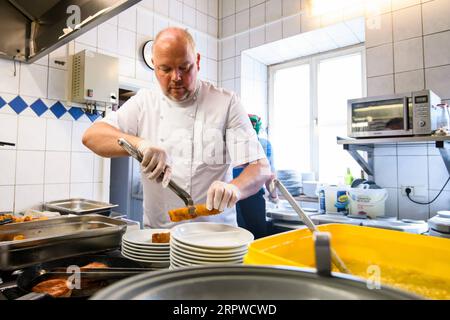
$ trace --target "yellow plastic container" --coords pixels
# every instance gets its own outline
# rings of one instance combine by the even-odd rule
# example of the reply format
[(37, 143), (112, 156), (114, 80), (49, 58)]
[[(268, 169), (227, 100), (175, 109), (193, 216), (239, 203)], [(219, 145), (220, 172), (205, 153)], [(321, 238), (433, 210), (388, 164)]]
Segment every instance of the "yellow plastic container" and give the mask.
[[(318, 230), (331, 233), (331, 244), (350, 270), (352, 274), (373, 281), (378, 275), (381, 283), (418, 294), (427, 298), (436, 299), (450, 299), (450, 240), (447, 239), (375, 228), (338, 224), (319, 225)], [(314, 246), (311, 232), (307, 229), (301, 229), (271, 236), (254, 241), (249, 247), (248, 253), (244, 258), (244, 264), (260, 265), (309, 267), (315, 268)]]

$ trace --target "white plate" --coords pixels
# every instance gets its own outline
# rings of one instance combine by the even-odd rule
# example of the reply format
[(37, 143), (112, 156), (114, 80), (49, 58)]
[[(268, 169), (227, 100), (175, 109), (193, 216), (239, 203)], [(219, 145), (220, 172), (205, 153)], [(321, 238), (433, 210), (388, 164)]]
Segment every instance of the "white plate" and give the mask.
[(168, 262), (153, 262), (145, 260), (134, 258), (122, 252), (122, 255), (127, 258), (141, 263), (144, 264), (149, 267), (161, 268), (165, 268), (169, 266), (170, 265), (170, 261)]
[(170, 244), (165, 246), (147, 245), (139, 245), (131, 243), (122, 239), (122, 244), (126, 244), (127, 246), (142, 250), (162, 251), (168, 251), (170, 248)]
[(232, 256), (225, 256), (220, 257), (212, 256), (198, 256), (188, 253), (190, 252), (185, 252), (175, 249), (177, 248), (172, 247), (172, 249), (171, 253), (175, 256), (179, 256), (183, 258), (189, 259), (197, 261), (213, 261), (211, 262), (218, 261), (232, 261), (234, 260), (243, 259), (243, 258), (245, 254), (241, 254)]
[(141, 257), (145, 259), (165, 260), (167, 260), (170, 256), (169, 254), (161, 255), (157, 255), (147, 254), (137, 253), (133, 251), (131, 251), (123, 247), (122, 250), (123, 251), (127, 254), (132, 255), (136, 257)]
[(175, 226), (171, 231), (171, 236), (177, 240), (186, 244), (206, 249), (232, 249), (246, 245), (247, 245), (254, 240), (253, 234), (243, 228), (235, 227), (223, 224), (219, 224), (206, 222), (193, 222)]
[(243, 259), (244, 258), (234, 260), (226, 261), (205, 261), (192, 259), (186, 258), (176, 254), (171, 254), (171, 259), (179, 263), (187, 264), (192, 265), (207, 265), (211, 264), (215, 265), (222, 264), (241, 264)]
[(183, 251), (188, 251), (198, 255), (212, 255), (217, 256), (226, 255), (239, 254), (243, 252), (247, 252), (248, 248), (248, 246), (247, 245), (233, 249), (220, 249), (216, 250), (212, 249), (203, 249), (196, 247), (194, 247), (174, 239), (173, 237), (171, 240), (170, 238), (170, 246), (172, 247), (176, 246), (175, 247), (185, 250)]
[(165, 233), (170, 231), (167, 229), (145, 229), (143, 230), (135, 230), (128, 232), (125, 233), (122, 239), (126, 242), (130, 244), (132, 244), (144, 246), (165, 247), (170, 245), (167, 243), (153, 243), (152, 240), (152, 235), (155, 233)]
[(170, 261), (170, 257), (164, 257), (163, 259), (157, 258), (149, 258), (141, 256), (136, 256), (138, 255), (131, 254), (123, 250), (120, 252), (125, 256), (133, 259), (138, 261), (147, 262), (165, 263), (169, 263)]
[(132, 251), (138, 253), (154, 255), (167, 255), (170, 253), (170, 249), (164, 250), (159, 250), (147, 249), (137, 248), (128, 244), (124, 242), (123, 241), (122, 246), (130, 251)]

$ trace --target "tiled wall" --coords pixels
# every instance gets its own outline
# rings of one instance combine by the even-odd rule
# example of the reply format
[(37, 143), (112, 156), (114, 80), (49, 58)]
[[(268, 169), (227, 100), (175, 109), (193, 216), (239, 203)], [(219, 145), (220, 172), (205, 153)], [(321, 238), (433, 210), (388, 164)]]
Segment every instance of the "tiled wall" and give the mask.
[(84, 197), (98, 200), (109, 201), (109, 161), (96, 156), (82, 145), (81, 138), (84, 132), (97, 117), (84, 114), (78, 105), (67, 102), (67, 63), (63, 66), (54, 61), (68, 61), (68, 55), (87, 49), (118, 57), (120, 65), (120, 85), (127, 87), (152, 87), (155, 83), (151, 70), (145, 67), (141, 54), (142, 45), (147, 39), (152, 39), (159, 30), (171, 25), (186, 27), (193, 33), (199, 50), (203, 58), (201, 64), (201, 77), (217, 84), (218, 64), (218, 0), (170, 0), (166, 1), (154, 0), (144, 0), (134, 6), (31, 65), (18, 64), (15, 77), (13, 62), (0, 59), (0, 141), (15, 142), (17, 147), (0, 147), (0, 211), (14, 211), (19, 212), (43, 202), (71, 197)]

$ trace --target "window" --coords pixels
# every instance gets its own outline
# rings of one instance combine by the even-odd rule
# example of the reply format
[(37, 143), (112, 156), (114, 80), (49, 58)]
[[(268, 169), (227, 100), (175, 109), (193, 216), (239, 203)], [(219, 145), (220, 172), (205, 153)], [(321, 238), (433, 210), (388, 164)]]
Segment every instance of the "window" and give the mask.
[(310, 58), (270, 67), (270, 77), (269, 138), (273, 145), (275, 163), (277, 170), (296, 170), (302, 172), (315, 172), (317, 177), (321, 182), (334, 183), (340, 182), (345, 174), (348, 167), (354, 176), (359, 176), (360, 168), (356, 162), (336, 142), (336, 136), (345, 136), (347, 132), (347, 100), (364, 96), (365, 92), (364, 57), (363, 47), (359, 47), (326, 54), (314, 56)]

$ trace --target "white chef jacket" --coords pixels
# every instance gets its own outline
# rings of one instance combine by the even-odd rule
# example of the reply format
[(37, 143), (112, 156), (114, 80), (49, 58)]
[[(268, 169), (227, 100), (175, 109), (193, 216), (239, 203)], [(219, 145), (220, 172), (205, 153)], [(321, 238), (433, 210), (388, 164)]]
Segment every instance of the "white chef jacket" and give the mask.
[[(198, 80), (196, 92), (190, 100), (182, 103), (176, 103), (165, 96), (159, 88), (155, 90), (141, 89), (116, 112), (112, 112), (102, 120), (128, 134), (141, 137), (166, 150), (172, 160), (172, 180), (191, 195), (195, 204), (205, 203), (208, 189), (213, 182), (217, 180), (229, 183), (232, 179), (232, 168), (261, 159), (266, 157), (246, 112), (235, 94), (216, 87), (209, 83)], [(161, 185), (141, 175), (144, 198), (144, 225), (153, 228), (170, 228), (177, 224), (171, 222), (168, 215), (169, 210), (184, 207), (183, 201), (168, 188), (164, 189)], [(237, 225), (235, 206), (218, 215), (197, 218), (193, 221), (206, 221)]]

